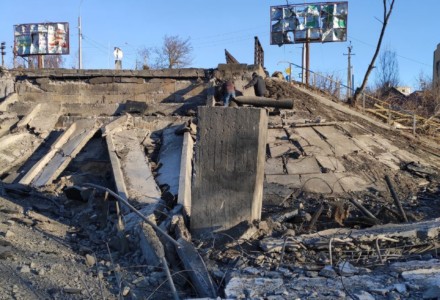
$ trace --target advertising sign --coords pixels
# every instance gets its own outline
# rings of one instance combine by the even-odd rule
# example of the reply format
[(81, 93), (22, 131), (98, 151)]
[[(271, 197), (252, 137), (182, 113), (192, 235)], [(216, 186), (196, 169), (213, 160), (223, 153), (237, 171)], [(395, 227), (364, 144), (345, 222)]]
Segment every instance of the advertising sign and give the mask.
[(312, 42), (343, 42), (347, 40), (348, 1), (342, 2), (327, 2), (273, 6), (270, 9), (271, 45), (277, 45)]
[(14, 51), (17, 56), (44, 55), (69, 54), (69, 24), (66, 22), (61, 22), (57, 23), (42, 23), (26, 24), (14, 25)]

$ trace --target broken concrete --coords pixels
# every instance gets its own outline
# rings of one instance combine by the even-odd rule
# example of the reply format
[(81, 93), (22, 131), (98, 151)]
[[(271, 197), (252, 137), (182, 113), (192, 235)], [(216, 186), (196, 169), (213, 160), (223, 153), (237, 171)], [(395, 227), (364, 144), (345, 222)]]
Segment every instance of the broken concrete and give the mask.
[(194, 148), (194, 142), (192, 137), (189, 132), (185, 132), (184, 134), (182, 150), (181, 157), (181, 161), (179, 179), (178, 202), (179, 204), (183, 205), (185, 213), (189, 216), (191, 215), (191, 207), (192, 203), (191, 198), (192, 167), (192, 163)]
[(97, 131), (98, 127), (95, 120), (84, 120), (72, 124), (66, 131), (55, 143), (52, 147), (51, 151), (44, 156), (20, 181), (21, 184), (29, 184), (36, 187), (40, 187), (50, 183), (57, 178), (70, 162), (81, 150)]
[(160, 167), (157, 171), (156, 179), (159, 185), (163, 185), (165, 184), (169, 187), (168, 192), (175, 196), (177, 196), (179, 189), (179, 183), (181, 160), (182, 153), (183, 135), (177, 135), (176, 130), (179, 126), (174, 126), (169, 128), (164, 129), (162, 133), (162, 139), (161, 148), (159, 154), (159, 163)]
[(211, 232), (213, 230), (227, 229), (243, 221), (252, 221), (260, 218), (262, 205), (264, 170), (264, 160), (266, 147), (267, 125), (267, 116), (264, 110), (248, 108), (199, 107), (198, 137), (196, 146), (195, 169), (192, 194), (191, 229), (193, 233)]
[(160, 200), (161, 193), (154, 179), (148, 160), (142, 147), (140, 138), (144, 133), (136, 129), (129, 129), (117, 131), (113, 133), (107, 129), (106, 132), (106, 139), (117, 189), (119, 195), (125, 199), (129, 199), (143, 204), (155, 203)]

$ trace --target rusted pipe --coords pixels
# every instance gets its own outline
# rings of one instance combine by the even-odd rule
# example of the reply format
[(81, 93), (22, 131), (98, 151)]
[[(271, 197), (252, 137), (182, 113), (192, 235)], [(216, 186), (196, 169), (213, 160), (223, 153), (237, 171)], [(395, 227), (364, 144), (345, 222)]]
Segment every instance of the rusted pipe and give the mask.
[(404, 210), (397, 194), (392, 184), (390, 177), (387, 175), (385, 175), (385, 180), (387, 184), (390, 191), (392, 197), (398, 210), (401, 217), (405, 222), (409, 222), (408, 221), (406, 214)]
[(292, 99), (283, 99), (277, 100), (269, 98), (252, 96), (239, 96), (232, 100), (241, 105), (251, 105), (257, 107), (269, 107), (287, 109), (293, 109), (294, 104)]

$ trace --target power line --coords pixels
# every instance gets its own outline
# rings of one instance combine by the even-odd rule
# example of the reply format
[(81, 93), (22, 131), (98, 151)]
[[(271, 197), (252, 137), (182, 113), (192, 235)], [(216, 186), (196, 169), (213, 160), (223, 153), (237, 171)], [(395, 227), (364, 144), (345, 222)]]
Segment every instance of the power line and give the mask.
[[(398, 57), (402, 58), (415, 63), (429, 67), (431, 67), (432, 66), (428, 64), (417, 60), (415, 59), (400, 55), (397, 53), (396, 53)], [(357, 41), (360, 42), (360, 43), (373, 48), (375, 48), (377, 47), (373, 45), (361, 40), (357, 38), (352, 36), (348, 36), (349, 38)]]

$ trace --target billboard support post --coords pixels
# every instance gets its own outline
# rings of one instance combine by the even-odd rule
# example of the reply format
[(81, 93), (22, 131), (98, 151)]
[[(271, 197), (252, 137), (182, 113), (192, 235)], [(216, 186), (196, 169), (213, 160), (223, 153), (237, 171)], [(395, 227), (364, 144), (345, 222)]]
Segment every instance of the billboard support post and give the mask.
[(270, 7), (270, 44), (280, 46), (290, 44), (303, 43), (302, 64), (302, 82), (308, 86), (310, 82), (310, 43), (345, 42), (347, 39), (348, 1), (332, 1), (328, 2), (321, 2), (298, 4), (292, 4), (273, 6)]

